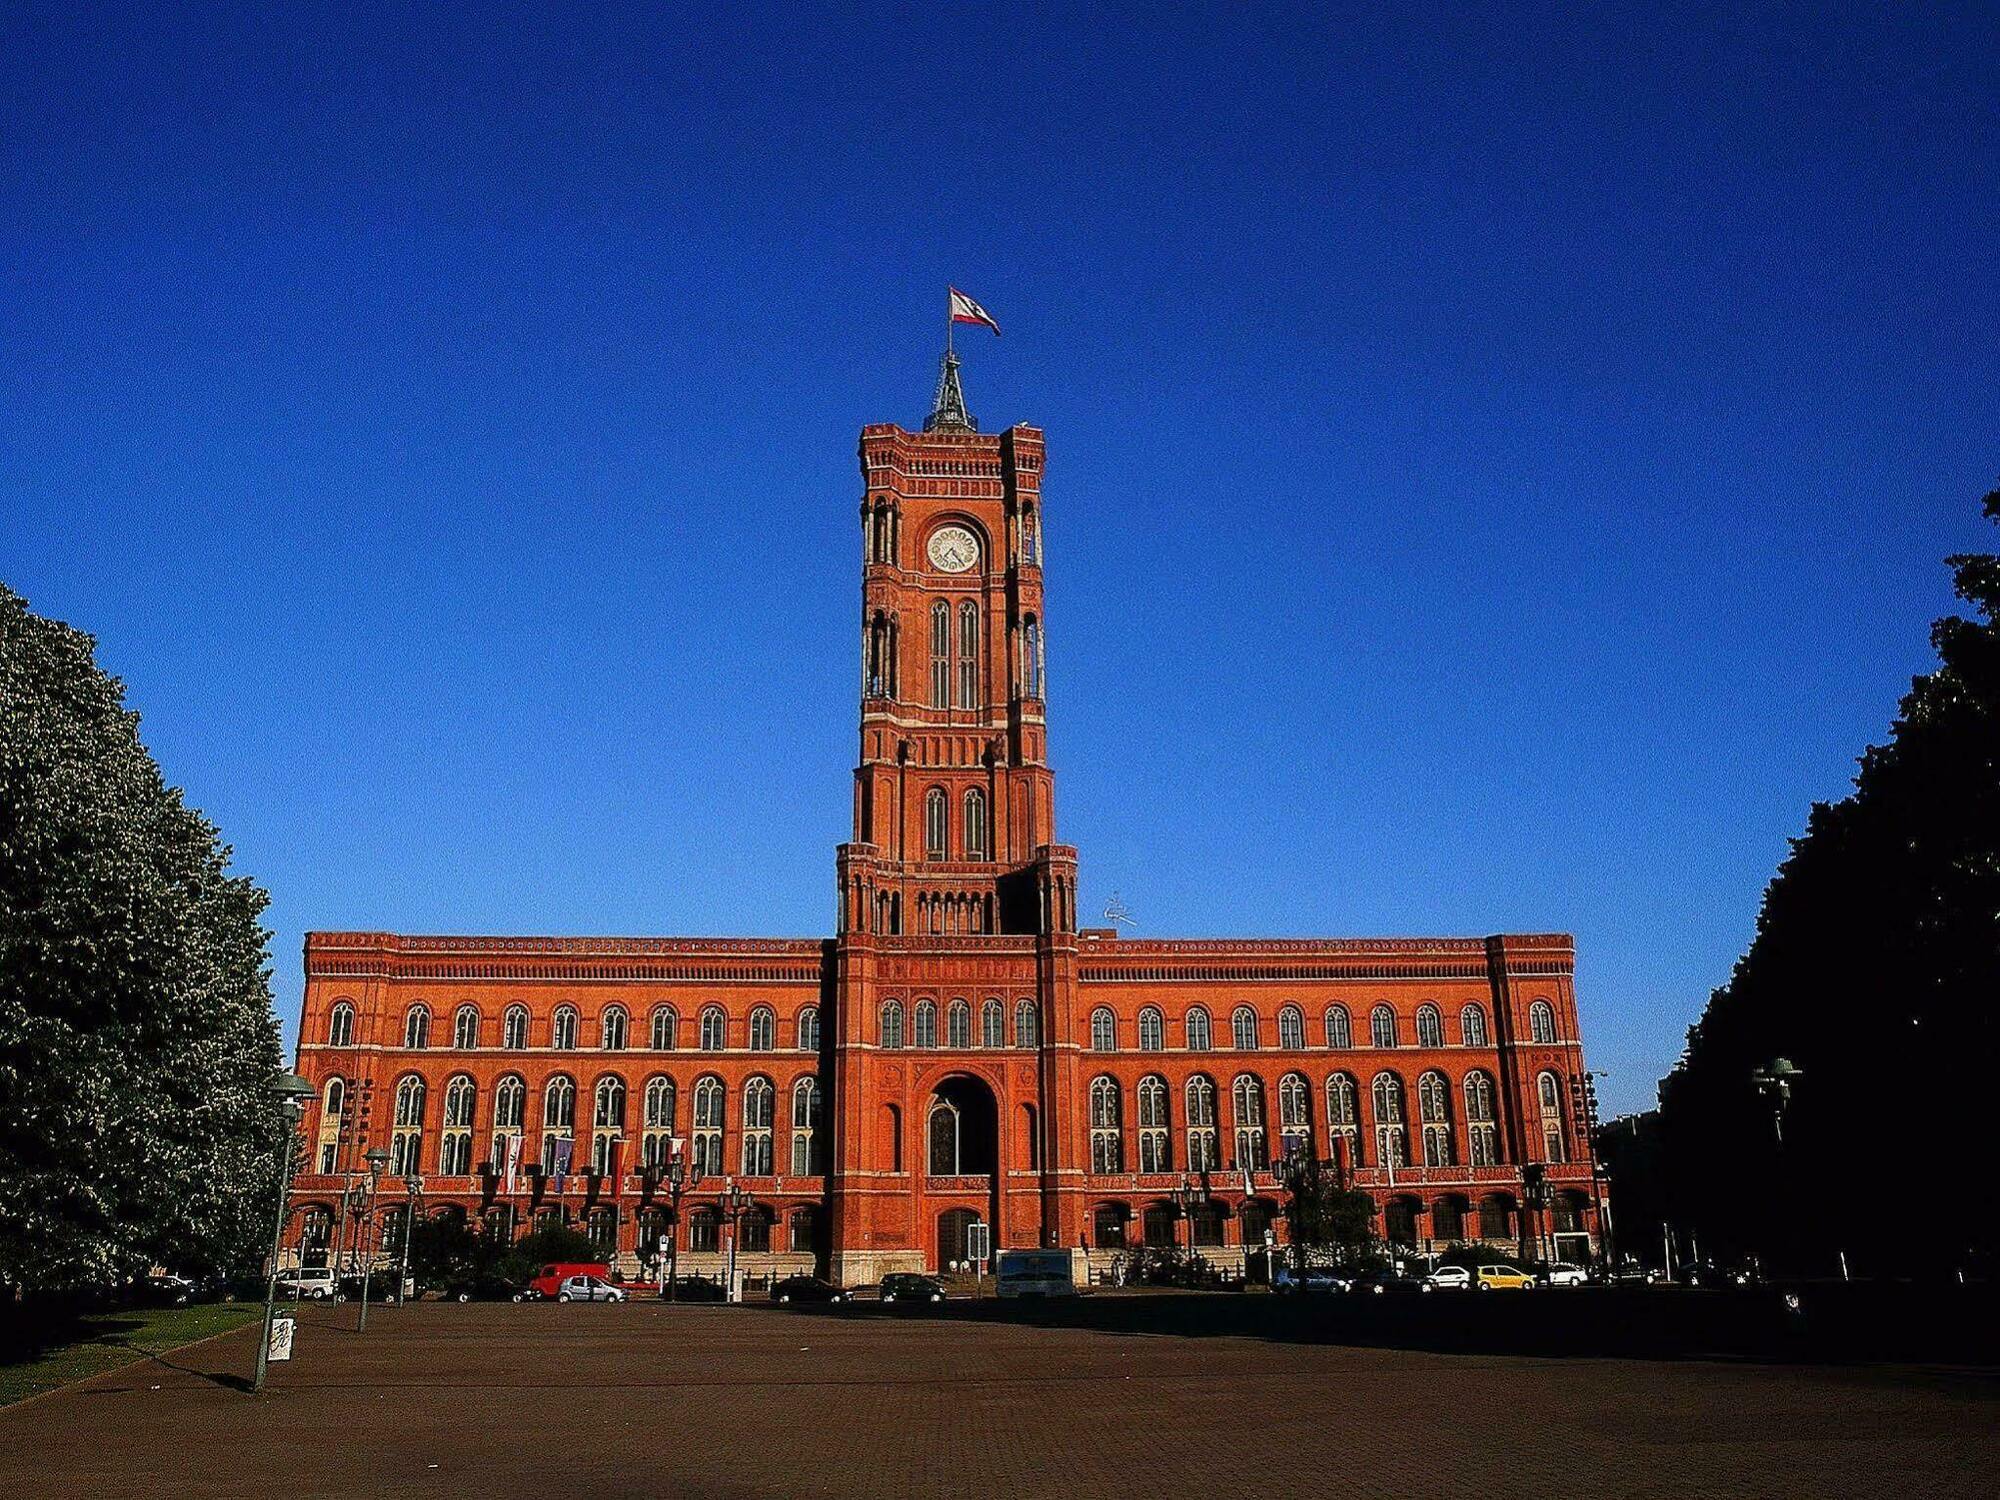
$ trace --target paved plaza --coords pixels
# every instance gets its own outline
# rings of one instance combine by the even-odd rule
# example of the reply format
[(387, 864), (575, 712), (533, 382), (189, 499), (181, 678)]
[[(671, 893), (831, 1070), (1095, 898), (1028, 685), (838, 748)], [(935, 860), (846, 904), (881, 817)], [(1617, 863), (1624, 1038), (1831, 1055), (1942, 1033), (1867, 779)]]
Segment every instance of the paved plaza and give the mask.
[(354, 1334), (352, 1306), (304, 1311), (296, 1356), (260, 1398), (245, 1391), (255, 1331), (245, 1329), (0, 1412), (0, 1492), (12, 1496), (559, 1496), (566, 1497), (833, 1495), (1287, 1496), (1992, 1495), (2000, 1485), (2000, 1374), (1940, 1367), (1758, 1364), (1724, 1359), (1641, 1360), (1418, 1351), (1326, 1337), (1292, 1337), (1271, 1300), (1158, 1297), (1043, 1310), (955, 1307), (942, 1317), (702, 1306), (422, 1305), (374, 1310), (366, 1337)]

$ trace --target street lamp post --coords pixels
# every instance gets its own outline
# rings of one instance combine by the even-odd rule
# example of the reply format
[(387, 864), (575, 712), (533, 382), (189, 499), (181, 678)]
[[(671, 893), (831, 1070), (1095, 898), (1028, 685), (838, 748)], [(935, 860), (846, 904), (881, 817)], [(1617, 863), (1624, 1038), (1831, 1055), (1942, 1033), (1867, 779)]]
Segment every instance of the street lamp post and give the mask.
[(1752, 1082), (1770, 1103), (1775, 1137), (1778, 1146), (1783, 1147), (1783, 1117), (1789, 1105), (1792, 1088), (1804, 1075), (1804, 1071), (1792, 1063), (1790, 1059), (1781, 1056), (1774, 1059), (1768, 1066), (1755, 1069), (1751, 1075)]
[(668, 1190), (669, 1211), (663, 1292), (667, 1301), (677, 1300), (679, 1230), (681, 1222), (681, 1205), (684, 1194), (691, 1188), (698, 1186), (702, 1176), (698, 1168), (690, 1176), (684, 1152), (671, 1146), (664, 1170), (664, 1180)]
[(287, 1073), (273, 1081), (269, 1091), (279, 1099), (284, 1121), (278, 1205), (268, 1273), (262, 1332), (256, 1357), (252, 1391), (261, 1391), (265, 1386), (283, 1229), (287, 1215), (290, 1185), (297, 1146), (297, 1127), (303, 1115), (303, 1100), (315, 1094), (313, 1086), (300, 1076)]
[(421, 1196), (424, 1190), (424, 1179), (419, 1175), (412, 1174), (406, 1178), (408, 1199), (405, 1212), (405, 1238), (398, 1282), (398, 1307), (406, 1305), (407, 1293), (412, 1281), (410, 1260), (413, 1241), (413, 1225)]
[[(365, 1243), (366, 1214), (372, 1210), (382, 1174), (389, 1161), (389, 1153), (378, 1147), (366, 1153), (365, 1158), (369, 1173), (363, 1217), (357, 1227), (357, 1252)], [(373, 1267), (371, 1254), (362, 1259), (361, 1272), (361, 1290), (357, 1326), (357, 1333), (365, 1332)]]
[(729, 1227), (729, 1240), (726, 1271), (727, 1279), (726, 1301), (735, 1302), (739, 1300), (737, 1293), (737, 1246), (741, 1216), (755, 1207), (754, 1195), (743, 1189), (730, 1178), (725, 1178), (725, 1187), (720, 1200), (721, 1212)]

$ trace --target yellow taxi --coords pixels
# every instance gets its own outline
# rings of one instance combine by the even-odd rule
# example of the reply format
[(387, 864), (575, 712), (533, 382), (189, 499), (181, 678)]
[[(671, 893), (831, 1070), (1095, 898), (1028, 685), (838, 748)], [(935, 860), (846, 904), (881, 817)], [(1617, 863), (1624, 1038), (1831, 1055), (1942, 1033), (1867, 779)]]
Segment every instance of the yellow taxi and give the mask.
[(1508, 1264), (1479, 1265), (1475, 1274), (1475, 1287), (1477, 1291), (1504, 1290), (1532, 1290), (1536, 1284), (1532, 1276)]

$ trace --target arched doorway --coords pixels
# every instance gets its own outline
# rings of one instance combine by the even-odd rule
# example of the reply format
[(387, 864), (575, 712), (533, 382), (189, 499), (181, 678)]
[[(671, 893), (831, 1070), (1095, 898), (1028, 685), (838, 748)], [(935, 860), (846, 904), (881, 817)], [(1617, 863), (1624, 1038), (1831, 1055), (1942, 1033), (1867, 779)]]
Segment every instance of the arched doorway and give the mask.
[(991, 1177), (997, 1170), (997, 1111), (993, 1093), (982, 1083), (969, 1077), (957, 1076), (942, 1081), (933, 1096), (926, 1118), (926, 1170), (931, 1177)]
[(981, 1221), (981, 1216), (973, 1210), (962, 1208), (953, 1208), (940, 1215), (938, 1223), (938, 1269), (944, 1270), (956, 1262), (963, 1262), (969, 1259), (969, 1232), (972, 1226)]

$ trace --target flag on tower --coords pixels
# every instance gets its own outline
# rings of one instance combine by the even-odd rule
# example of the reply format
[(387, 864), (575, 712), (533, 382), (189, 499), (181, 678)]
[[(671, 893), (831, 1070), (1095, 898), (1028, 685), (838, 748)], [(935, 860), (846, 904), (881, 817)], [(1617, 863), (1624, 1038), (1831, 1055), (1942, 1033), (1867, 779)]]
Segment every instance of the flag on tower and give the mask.
[(954, 287), (949, 287), (950, 321), (954, 323), (967, 323), (987, 326), (998, 336), (1000, 332), (997, 322), (981, 305)]

